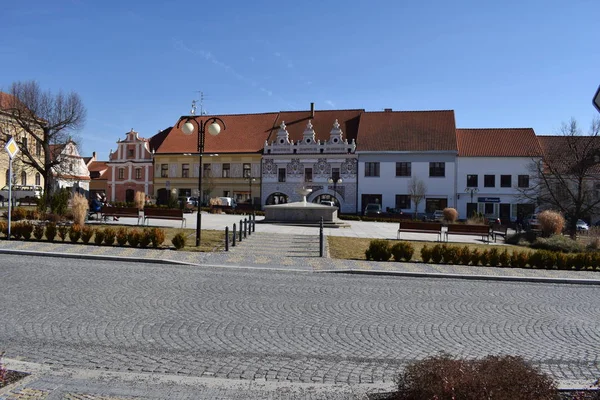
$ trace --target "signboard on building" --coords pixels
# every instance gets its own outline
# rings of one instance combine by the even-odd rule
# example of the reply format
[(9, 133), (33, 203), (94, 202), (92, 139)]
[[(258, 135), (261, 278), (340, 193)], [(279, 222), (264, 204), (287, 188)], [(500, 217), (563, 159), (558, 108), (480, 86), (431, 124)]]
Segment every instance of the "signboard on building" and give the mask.
[(494, 197), (478, 197), (477, 199), (479, 203), (500, 203), (500, 198)]

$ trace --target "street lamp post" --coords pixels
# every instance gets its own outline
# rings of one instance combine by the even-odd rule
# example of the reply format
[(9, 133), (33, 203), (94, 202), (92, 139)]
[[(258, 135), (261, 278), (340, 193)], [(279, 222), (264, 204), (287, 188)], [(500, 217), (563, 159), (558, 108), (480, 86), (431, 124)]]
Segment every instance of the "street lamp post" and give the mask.
[[(473, 202), (473, 198), (475, 193), (478, 193), (478, 188), (474, 187), (468, 187), (463, 191), (466, 193), (470, 193), (470, 199), (471, 199), (470, 203), (472, 204)], [(470, 219), (470, 216), (466, 216), (469, 217)], [(468, 211), (468, 208), (467, 209)]]
[(255, 178), (247, 177), (249, 186), (249, 197), (251, 206), (253, 204), (252, 191), (252, 183), (256, 181), (256, 179)]
[(328, 181), (329, 184), (333, 184), (334, 188), (333, 187), (334, 197), (337, 203), (337, 196), (334, 194), (338, 191), (336, 191), (337, 184), (341, 184), (342, 183), (342, 179), (341, 178), (335, 179), (332, 177), (331, 176), (328, 180)]
[(190, 116), (182, 117), (177, 124), (177, 128), (181, 127), (182, 132), (186, 135), (191, 135), (195, 129), (195, 124), (198, 131), (198, 143), (197, 143), (199, 155), (198, 183), (199, 201), (197, 216), (196, 237), (196, 247), (200, 247), (201, 237), (201, 216), (202, 194), (202, 185), (203, 167), (202, 162), (205, 143), (205, 132), (208, 125), (208, 133), (213, 136), (217, 136), (221, 130), (220, 122), (224, 129), (226, 129), (225, 123), (219, 118), (215, 117), (211, 117), (203, 121), (198, 119), (194, 114)]

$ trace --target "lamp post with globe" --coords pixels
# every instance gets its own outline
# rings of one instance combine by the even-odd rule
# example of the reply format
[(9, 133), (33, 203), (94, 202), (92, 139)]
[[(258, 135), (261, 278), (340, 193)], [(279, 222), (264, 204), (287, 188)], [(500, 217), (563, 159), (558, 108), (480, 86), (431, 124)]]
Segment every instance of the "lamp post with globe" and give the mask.
[(337, 184), (341, 184), (342, 183), (342, 179), (340, 178), (335, 179), (332, 177), (328, 179), (328, 183), (331, 184), (333, 184), (333, 188), (334, 196), (333, 194), (334, 200), (334, 201), (337, 205), (339, 203), (337, 200), (336, 191), (337, 193)]

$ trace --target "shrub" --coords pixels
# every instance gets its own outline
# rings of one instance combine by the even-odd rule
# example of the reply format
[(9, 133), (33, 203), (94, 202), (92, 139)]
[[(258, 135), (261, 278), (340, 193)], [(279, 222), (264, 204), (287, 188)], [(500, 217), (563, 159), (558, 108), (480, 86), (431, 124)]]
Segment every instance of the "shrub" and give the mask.
[(109, 245), (113, 245), (115, 241), (116, 235), (116, 230), (110, 227), (106, 227), (104, 230), (104, 241), (103, 239), (104, 244)]
[(74, 224), (70, 227), (69, 234), (69, 238), (72, 243), (77, 243), (81, 237), (82, 235), (82, 226), (78, 224)]
[(152, 233), (150, 229), (145, 228), (141, 233), (140, 235), (139, 244), (141, 248), (147, 248), (150, 244), (152, 240)]
[(177, 250), (178, 250), (185, 247), (186, 243), (186, 236), (182, 233), (177, 233), (172, 239), (172, 243)]
[(88, 244), (95, 232), (95, 231), (92, 227), (85, 225), (81, 227), (81, 239), (84, 244)]
[(444, 220), (453, 223), (457, 220), (459, 215), (456, 209), (452, 208), (444, 208), (443, 210), (443, 214)]
[(537, 237), (537, 231), (525, 231), (507, 236), (504, 243), (508, 244), (517, 245), (521, 245), (526, 246), (535, 241)]
[(134, 228), (128, 232), (128, 241), (129, 245), (133, 247), (137, 247), (139, 244), (141, 237), (141, 233), (138, 229)]
[(57, 214), (52, 213), (48, 213), (44, 215), (44, 220), (45, 220), (49, 222), (57, 223), (63, 220), (63, 217)]
[(39, 223), (38, 224), (34, 226), (33, 235), (37, 240), (41, 240), (43, 237), (45, 228), (43, 224)]
[(21, 223), (19, 222), (13, 222), (15, 223), (11, 223), (11, 236), (16, 239), (20, 239), (21, 235)]
[(410, 261), (414, 253), (414, 247), (411, 243), (407, 242), (400, 241), (391, 247), (391, 252), (393, 256), (395, 261), (402, 261), (400, 260)]
[(460, 263), (464, 265), (469, 265), (469, 264), (471, 260), (471, 252), (468, 246), (465, 246), (460, 249), (459, 258)]
[(7, 236), (8, 227), (7, 222), (3, 221), (0, 221), (0, 231), (3, 235)]
[(73, 220), (74, 224), (83, 225), (85, 221), (89, 208), (89, 204), (87, 199), (82, 195), (78, 193), (75, 193), (72, 200), (72, 204)]
[(482, 266), (486, 266), (489, 264), (490, 260), (490, 254), (488, 250), (482, 250), (480, 254), (480, 260), (479, 260)]
[(150, 231), (150, 235), (151, 243), (153, 248), (157, 248), (161, 246), (164, 243), (165, 239), (165, 233), (163, 229), (159, 228), (152, 228)]
[(556, 260), (555, 252), (553, 252), (545, 250), (540, 250), (537, 252), (541, 253), (539, 257), (540, 261), (540, 268), (548, 269), (552, 269), (554, 267)]
[(68, 208), (68, 203), (70, 196), (70, 189), (66, 188), (62, 188), (57, 190), (52, 197), (50, 205), (51, 211), (52, 213), (60, 215), (64, 215)]
[(472, 216), (468, 217), (467, 222), (465, 222), (469, 225), (487, 225), (487, 222), (483, 214), (481, 213), (474, 212)]
[(104, 238), (105, 234), (103, 229), (97, 229), (95, 232), (94, 239), (94, 243), (98, 245), (100, 245), (104, 242)]
[(431, 259), (433, 263), (437, 264), (441, 263), (441, 262), (443, 258), (443, 250), (441, 245), (437, 244), (435, 245), (434, 245), (431, 251)]
[(48, 241), (52, 242), (54, 241), (57, 234), (57, 227), (55, 223), (54, 222), (50, 222), (46, 225), (45, 230), (45, 236)]
[(555, 211), (547, 210), (538, 214), (538, 221), (543, 235), (547, 236), (560, 234), (563, 230), (565, 225), (565, 220), (563, 216), (559, 213)]
[(424, 263), (429, 263), (431, 259), (431, 249), (426, 245), (424, 245), (420, 251), (421, 259)]
[(34, 227), (32, 223), (28, 221), (26, 221), (22, 223), (22, 231), (21, 233), (23, 237), (25, 240), (29, 240), (31, 238), (33, 231)]
[[(493, 267), (497, 267), (500, 263), (499, 258), (499, 251), (496, 247), (493, 248), (486, 251), (488, 255), (488, 261), (489, 265)], [(483, 260), (482, 263), (483, 265)]]
[(557, 269), (561, 270), (565, 270), (568, 269), (568, 260), (569, 256), (564, 253), (558, 251), (555, 255), (555, 260)]
[(458, 264), (459, 259), (458, 254), (458, 250), (459, 248), (455, 246), (448, 246), (444, 245), (443, 247), (442, 245), (442, 254), (444, 262), (450, 264)]
[(26, 219), (27, 214), (27, 210), (24, 208), (20, 207), (16, 207), (12, 209), (11, 214), (11, 220), (16, 222), (21, 220)]
[(128, 233), (127, 228), (123, 227), (120, 227), (116, 232), (116, 240), (119, 246), (124, 246), (127, 244), (128, 240)]
[(480, 262), (481, 256), (481, 254), (477, 248), (475, 248), (471, 250), (470, 255), (470, 260), (472, 265), (474, 266), (478, 266)]
[(34, 209), (32, 210), (30, 209), (26, 211), (26, 219), (29, 220), (36, 220), (40, 219), (40, 213), (38, 210)]
[(388, 261), (391, 257), (392, 254), (390, 248), (389, 243), (385, 240), (376, 239), (371, 241), (368, 248), (365, 252), (366, 260), (383, 261)]
[(520, 252), (513, 252), (513, 254), (511, 257), (511, 264), (513, 267), (524, 268), (527, 266), (529, 257), (527, 252), (522, 251), (518, 251)]
[(142, 209), (144, 208), (146, 197), (145, 193), (140, 191), (136, 191), (135, 193), (134, 200), (135, 207), (141, 210)]
[(557, 389), (550, 377), (529, 365), (521, 357), (507, 356), (489, 356), (479, 360), (467, 360), (453, 359), (444, 353), (443, 355), (429, 358), (409, 364), (396, 379), (397, 391), (390, 398), (399, 399), (435, 399), (444, 400), (448, 399), (475, 400), (485, 399), (540, 400), (555, 400), (557, 395)]
[(566, 253), (578, 253), (584, 251), (584, 245), (577, 241), (570, 238), (571, 237), (560, 235), (553, 235), (548, 238), (537, 238), (530, 246), (535, 249), (540, 249), (554, 251), (560, 251)]
[(504, 249), (499, 255), (499, 264), (505, 267), (509, 267), (511, 264), (511, 258), (509, 254), (507, 249)]
[(66, 238), (69, 231), (69, 227), (68, 226), (63, 224), (64, 225), (59, 225), (57, 229), (58, 231), (58, 235), (62, 242), (64, 242)]

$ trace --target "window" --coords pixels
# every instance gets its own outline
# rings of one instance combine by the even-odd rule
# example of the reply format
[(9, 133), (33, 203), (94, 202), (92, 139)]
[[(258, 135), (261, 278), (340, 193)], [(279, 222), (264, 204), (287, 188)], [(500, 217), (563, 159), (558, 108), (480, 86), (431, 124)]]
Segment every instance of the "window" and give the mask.
[(335, 183), (336, 182), (340, 179), (340, 169), (338, 168), (332, 168), (332, 179)]
[(136, 168), (135, 171), (135, 178), (139, 180), (140, 178), (141, 180), (141, 168)]
[(21, 174), (21, 185), (27, 185), (27, 175), (25, 171), (22, 171)]
[(396, 162), (396, 176), (399, 177), (410, 177), (411, 175), (411, 163), (409, 162)]
[(182, 165), (182, 177), (184, 178), (188, 178), (189, 176), (189, 164), (185, 163), (183, 164)]
[(378, 162), (366, 162), (365, 165), (365, 177), (379, 177), (380, 175), (380, 163)]
[(312, 168), (305, 168), (304, 177), (304, 181), (307, 182), (312, 182), (313, 178), (313, 172)]
[(286, 169), (284, 168), (279, 168), (278, 171), (278, 182), (286, 182)]
[(41, 156), (41, 150), (42, 148), (41, 143), (36, 141), (36, 151), (35, 149), (36, 156)]
[(445, 163), (443, 162), (430, 162), (430, 172), (429, 176), (432, 177), (445, 177)]
[(167, 178), (168, 176), (168, 164), (161, 164), (161, 175), (159, 175), (163, 178)]
[(223, 178), (227, 178), (230, 177), (230, 164), (228, 163), (224, 163), (223, 166), (222, 172), (222, 176)]
[(210, 177), (211, 175), (211, 164), (203, 164), (203, 177)]
[(191, 197), (191, 192), (192, 192), (190, 188), (180, 188), (178, 192), (179, 197)]
[(395, 198), (395, 208), (400, 209), (410, 209), (411, 207), (411, 202), (410, 195), (396, 195)]
[(495, 175), (484, 175), (484, 187), (495, 187)]
[(500, 181), (501, 187), (510, 187), (512, 186), (511, 175), (501, 175), (501, 183)]
[(249, 163), (244, 163), (243, 166), (243, 177), (246, 178), (250, 178), (251, 176), (251, 164)]
[(128, 149), (128, 156), (129, 158), (133, 158), (134, 156), (134, 150), (132, 149)]
[(518, 187), (521, 188), (528, 188), (529, 186), (529, 175), (518, 175)]
[(124, 179), (124, 168), (119, 168), (118, 173), (118, 179)]
[(467, 175), (467, 187), (478, 187), (478, 175)]
[(40, 186), (41, 184), (41, 177), (40, 173), (36, 173), (35, 176), (35, 185)]
[(485, 203), (484, 209), (484, 213), (487, 215), (494, 214), (494, 204), (492, 203)]

